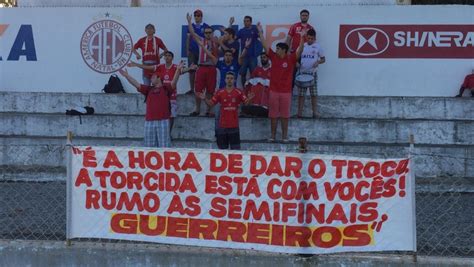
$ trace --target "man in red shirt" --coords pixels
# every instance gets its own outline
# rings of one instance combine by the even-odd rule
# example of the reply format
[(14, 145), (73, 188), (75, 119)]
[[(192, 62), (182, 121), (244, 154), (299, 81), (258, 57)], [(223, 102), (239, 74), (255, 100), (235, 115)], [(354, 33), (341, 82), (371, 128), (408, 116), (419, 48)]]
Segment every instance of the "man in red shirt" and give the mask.
[[(157, 74), (159, 78), (163, 81), (164, 84), (170, 84), (174, 78), (176, 72), (177, 66), (176, 64), (173, 64), (174, 54), (170, 51), (164, 52), (165, 63), (157, 65), (149, 65), (139, 64), (132, 61), (126, 65), (129, 67), (138, 67), (144, 70), (150, 71)], [(170, 133), (174, 124), (174, 120), (177, 116), (177, 90), (174, 90), (170, 97), (170, 109), (171, 113), (170, 120)], [(181, 73), (182, 74), (186, 73), (192, 70), (196, 70), (197, 66), (192, 64), (189, 68), (182, 68)]]
[(153, 74), (151, 78), (151, 85), (140, 84), (139, 82), (129, 75), (126, 69), (119, 70), (119, 73), (127, 79), (129, 83), (133, 85), (138, 91), (146, 96), (146, 105), (144, 145), (148, 147), (171, 147), (170, 128), (169, 120), (170, 116), (170, 96), (176, 89), (176, 85), (180, 76), (180, 72), (184, 64), (181, 62), (176, 69), (173, 80), (169, 83), (163, 83), (157, 74)]
[(462, 97), (463, 94), (465, 89), (467, 89), (471, 91), (471, 96), (474, 97), (474, 67), (472, 70), (472, 73), (466, 76), (463, 83), (460, 88), (459, 93), (456, 97)]
[[(194, 91), (195, 89), (195, 110), (189, 116), (200, 116), (201, 98), (196, 94), (205, 92), (208, 98), (209, 99), (214, 93), (216, 87), (217, 71), (214, 63), (205, 51), (206, 49), (212, 52), (212, 53), (216, 58), (218, 54), (218, 46), (217, 39), (213, 35), (213, 29), (209, 27), (204, 30), (204, 38), (200, 37), (194, 30), (192, 23), (192, 19), (191, 15), (187, 13), (188, 30), (190, 34), (199, 45), (198, 68), (196, 72)], [(210, 110), (211, 106), (208, 106), (206, 113), (207, 116), (213, 116)]]
[[(146, 36), (138, 40), (134, 46), (132, 51), (135, 55), (138, 60), (142, 59), (142, 63), (145, 65), (156, 65), (160, 63), (160, 59), (163, 55), (158, 51), (161, 49), (167, 51), (166, 47), (162, 40), (154, 35), (155, 33), (155, 28), (153, 24), (148, 24), (145, 28)], [(151, 83), (150, 79), (153, 74), (153, 71), (143, 70), (143, 81), (145, 85), (150, 85)], [(140, 49), (142, 53), (142, 57), (138, 52), (137, 49)]]
[(288, 142), (288, 119), (290, 116), (291, 96), (293, 76), (296, 64), (300, 57), (303, 49), (303, 39), (306, 33), (305, 31), (300, 33), (300, 43), (295, 53), (288, 53), (289, 46), (285, 43), (278, 43), (276, 46), (276, 51), (275, 53), (264, 39), (262, 25), (258, 23), (259, 36), (265, 51), (272, 63), (269, 90), (269, 116), (271, 120), (271, 136), (269, 140), (271, 142), (275, 142), (277, 124), (279, 119), (281, 120), (282, 140), (284, 143)]
[(244, 92), (247, 96), (251, 93), (255, 96), (249, 104), (241, 107), (242, 114), (250, 116), (261, 117), (268, 117), (268, 89), (270, 82), (270, 75), (271, 66), (268, 57), (265, 52), (261, 52), (260, 58), (261, 66), (257, 66), (251, 74), (251, 78), (245, 83), (245, 87)]
[[(306, 32), (310, 29), (315, 29), (308, 23), (309, 17), (309, 11), (305, 9), (304, 9), (300, 11), (300, 22), (296, 23), (291, 26), (287, 36), (286, 43), (290, 46), (290, 50), (292, 53), (295, 52), (300, 42), (300, 37), (301, 33)], [(306, 37), (303, 42), (307, 42)]]
[(209, 100), (204, 93), (201, 92), (195, 93), (210, 106), (213, 106), (218, 103), (220, 104), (220, 112), (219, 127), (221, 130), (216, 135), (217, 146), (221, 149), (240, 149), (240, 134), (238, 120), (238, 108), (241, 103), (248, 103), (253, 96), (251, 94), (248, 99), (239, 89), (235, 88), (234, 83), (236, 78), (234, 72), (227, 72), (225, 78), (226, 85), (225, 89), (217, 91), (213, 97)]
[[(308, 22), (310, 14), (308, 10), (304, 9), (300, 11), (300, 22), (294, 23), (290, 28), (287, 37), (286, 42), (289, 46), (292, 53), (295, 52), (300, 43), (300, 36), (299, 36), (302, 32), (306, 32), (310, 29), (314, 29)], [(295, 77), (297, 70), (296, 68), (295, 68), (293, 75), (295, 79), (296, 75)], [(306, 37), (305, 36), (304, 41), (304, 43), (308, 41)], [(294, 78), (292, 82), (292, 87), (294, 87)]]

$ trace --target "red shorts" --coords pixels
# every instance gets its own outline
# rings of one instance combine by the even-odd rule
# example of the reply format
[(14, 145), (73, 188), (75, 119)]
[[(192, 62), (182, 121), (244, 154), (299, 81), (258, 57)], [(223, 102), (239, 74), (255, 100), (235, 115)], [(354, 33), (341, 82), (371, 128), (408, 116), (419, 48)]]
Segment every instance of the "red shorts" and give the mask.
[(216, 86), (217, 72), (217, 70), (215, 66), (199, 66), (196, 72), (195, 81), (195, 92), (203, 93), (205, 90), (207, 94), (214, 94)]
[(269, 118), (289, 118), (290, 116), (291, 98), (291, 93), (281, 93), (270, 91), (269, 94)]

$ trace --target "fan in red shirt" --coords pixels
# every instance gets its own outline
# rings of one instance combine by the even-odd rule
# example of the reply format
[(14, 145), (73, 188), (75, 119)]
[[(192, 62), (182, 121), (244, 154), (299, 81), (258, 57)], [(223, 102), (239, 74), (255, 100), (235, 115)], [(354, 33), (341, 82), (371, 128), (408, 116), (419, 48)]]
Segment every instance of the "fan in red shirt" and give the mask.
[[(165, 63), (157, 65), (147, 65), (139, 64), (132, 61), (126, 65), (129, 67), (138, 67), (144, 70), (150, 71), (157, 74), (159, 78), (163, 81), (164, 84), (171, 84), (172, 81), (176, 72), (177, 66), (176, 64), (173, 64), (174, 54), (170, 51), (164, 52)], [(170, 108), (171, 112), (170, 123), (170, 133), (174, 124), (174, 120), (177, 116), (177, 90), (173, 90), (173, 91), (170, 97)], [(196, 65), (192, 65), (188, 68), (182, 68), (181, 75), (191, 70), (195, 70), (197, 67)]]
[[(290, 46), (290, 50), (292, 53), (295, 52), (300, 43), (300, 37), (301, 33), (305, 33), (306, 32), (310, 29), (315, 29), (308, 23), (309, 17), (309, 11), (305, 9), (304, 9), (300, 11), (300, 22), (295, 23), (291, 26), (287, 36), (286, 43)], [(307, 42), (306, 37), (303, 42)]]
[(474, 67), (472, 70), (472, 73), (466, 76), (460, 88), (459, 93), (456, 97), (462, 97), (463, 94), (465, 89), (467, 89), (471, 91), (471, 96), (474, 97)]
[(234, 87), (235, 74), (232, 72), (227, 72), (225, 78), (226, 85), (225, 89), (218, 90), (210, 100), (206, 99), (206, 95), (201, 92), (195, 93), (210, 106), (213, 106), (218, 103), (220, 104), (220, 113), (219, 126), (220, 130), (216, 135), (217, 146), (221, 149), (240, 149), (240, 133), (238, 119), (238, 108), (241, 103), (247, 103), (254, 97), (251, 93), (248, 98), (244, 95), (242, 91)]
[(245, 87), (244, 93), (248, 96), (251, 92), (255, 97), (250, 101), (249, 105), (244, 105), (241, 109), (243, 114), (248, 116), (257, 117), (268, 117), (268, 89), (270, 82), (270, 76), (271, 66), (268, 57), (264, 51), (260, 56), (261, 66), (256, 67), (251, 74), (251, 78), (246, 82)]
[(276, 46), (276, 52), (273, 51), (263, 37), (263, 32), (261, 24), (259, 22), (257, 25), (259, 31), (259, 35), (263, 46), (268, 56), (272, 63), (269, 91), (269, 117), (271, 120), (271, 136), (268, 141), (273, 142), (275, 141), (276, 131), (278, 124), (278, 120), (281, 120), (282, 140), (284, 143), (288, 143), (288, 120), (290, 116), (291, 96), (293, 76), (294, 76), (296, 62), (300, 58), (304, 44), (303, 39), (307, 32), (301, 32), (299, 45), (295, 53), (288, 53), (289, 46), (285, 43), (278, 43)]
[[(154, 35), (155, 33), (155, 28), (153, 24), (148, 24), (145, 28), (146, 36), (138, 40), (134, 46), (132, 51), (135, 55), (138, 60), (142, 59), (142, 63), (145, 65), (156, 65), (160, 63), (160, 59), (163, 55), (158, 51), (161, 49), (165, 51), (169, 51), (168, 50), (162, 40)], [(154, 72), (147, 70), (143, 70), (143, 80), (144, 84), (149, 85), (151, 83), (150, 79)], [(137, 51), (139, 48), (142, 53), (142, 57)]]
[(126, 78), (128, 82), (134, 86), (138, 91), (146, 96), (146, 105), (144, 145), (148, 147), (171, 147), (170, 128), (169, 122), (170, 116), (170, 102), (169, 97), (172, 92), (176, 90), (176, 85), (180, 76), (180, 72), (184, 64), (182, 61), (177, 68), (173, 80), (169, 83), (163, 83), (159, 76), (157, 74), (153, 74), (151, 78), (151, 85), (140, 84), (139, 82), (129, 75), (126, 69), (119, 70), (120, 74)]

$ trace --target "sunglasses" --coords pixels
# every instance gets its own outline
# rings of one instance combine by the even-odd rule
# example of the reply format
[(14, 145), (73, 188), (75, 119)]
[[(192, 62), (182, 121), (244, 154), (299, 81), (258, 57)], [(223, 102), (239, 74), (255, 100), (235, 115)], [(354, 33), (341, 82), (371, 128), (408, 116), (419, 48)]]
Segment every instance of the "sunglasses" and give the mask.
[(208, 31), (206, 31), (205, 34), (212, 34), (212, 32)]

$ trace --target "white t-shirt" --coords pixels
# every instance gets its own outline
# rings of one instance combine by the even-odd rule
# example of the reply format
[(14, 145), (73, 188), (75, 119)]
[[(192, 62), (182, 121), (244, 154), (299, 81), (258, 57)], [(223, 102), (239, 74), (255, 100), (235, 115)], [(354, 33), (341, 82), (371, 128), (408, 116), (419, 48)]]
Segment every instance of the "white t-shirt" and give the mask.
[(318, 61), (321, 57), (324, 57), (324, 52), (319, 43), (315, 42), (314, 43), (310, 45), (306, 42), (304, 45), (303, 51), (301, 55), (301, 61), (300, 72), (310, 72), (313, 68), (314, 63)]

